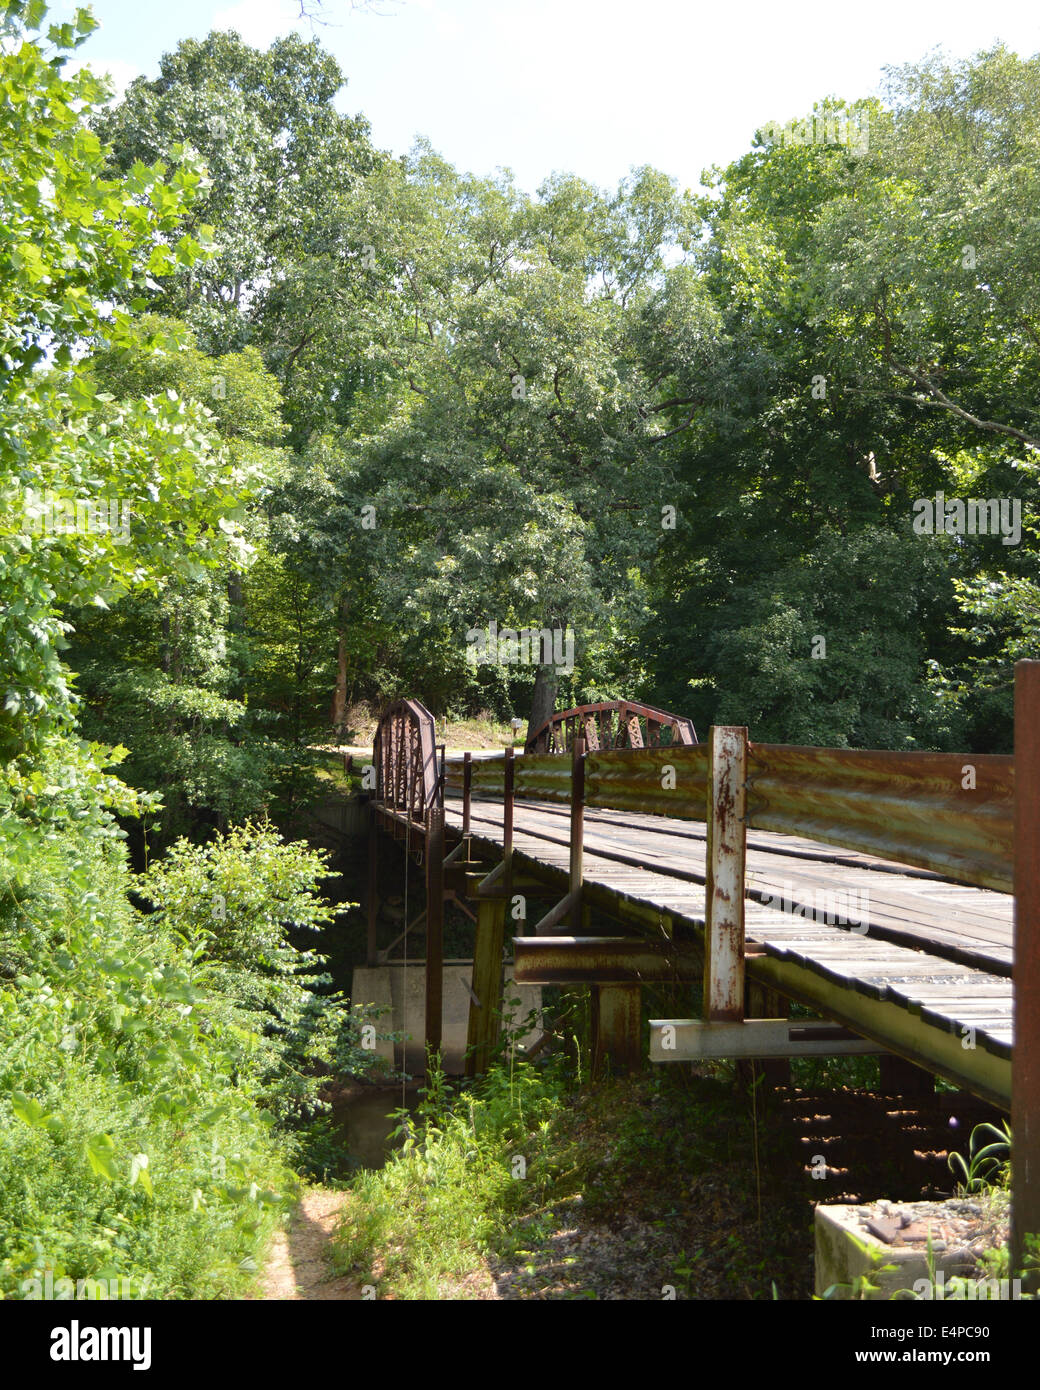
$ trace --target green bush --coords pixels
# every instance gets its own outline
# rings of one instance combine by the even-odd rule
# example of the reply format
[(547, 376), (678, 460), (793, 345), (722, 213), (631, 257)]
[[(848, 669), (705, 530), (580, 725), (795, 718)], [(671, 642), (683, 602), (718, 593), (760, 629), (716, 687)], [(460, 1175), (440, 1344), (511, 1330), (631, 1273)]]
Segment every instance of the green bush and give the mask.
[[(203, 848), (175, 845), (169, 859), (135, 882), (112, 818), (52, 767), (20, 779), (10, 770), (0, 789), (0, 1296), (38, 1296), (47, 1279), (123, 1279), (132, 1295), (153, 1298), (226, 1297), (241, 1293), (253, 1279), (261, 1251), (297, 1181), (289, 1166), (296, 1146), (275, 1119), (316, 1106), (317, 1062), (355, 1056), (356, 1025), (343, 1001), (314, 994), (320, 957), (294, 952), (285, 940), (289, 923), (315, 927), (330, 916), (315, 887), (327, 871), (321, 858), (301, 845), (283, 844), (268, 827), (243, 827)], [(144, 916), (129, 900), (136, 883), (162, 909)], [(227, 911), (214, 915), (215, 894), (222, 895)]]
[(432, 1069), (414, 1119), (401, 1112), (404, 1143), (381, 1170), (360, 1172), (351, 1184), (355, 1200), (346, 1205), (333, 1252), (337, 1267), (402, 1299), (445, 1298), (444, 1280), (460, 1279), (478, 1268), (486, 1252), (511, 1252), (519, 1238), (518, 1215), (540, 1207), (555, 1189), (560, 1173), (549, 1139), (551, 1118), (564, 1104), (566, 1088), (561, 1065), (498, 1062), (475, 1088), (451, 1096), (440, 1073)]
[(340, 994), (321, 993), (330, 983), (323, 955), (291, 944), (289, 929), (317, 931), (335, 916), (317, 892), (318, 882), (330, 876), (325, 854), (300, 843), (284, 843), (270, 826), (248, 823), (201, 847), (182, 839), (138, 881), (142, 894), (161, 910), (156, 918), (145, 919), (148, 931), (169, 932), (193, 961), (194, 979), (211, 993), (210, 1017), (214, 1027), (249, 1032), (252, 1047), (251, 1070), (260, 1082), (260, 1094), (282, 1120), (304, 1118), (322, 1108), (317, 1092), (324, 1074), (366, 1071), (372, 1056), (360, 1047), (360, 1019)]

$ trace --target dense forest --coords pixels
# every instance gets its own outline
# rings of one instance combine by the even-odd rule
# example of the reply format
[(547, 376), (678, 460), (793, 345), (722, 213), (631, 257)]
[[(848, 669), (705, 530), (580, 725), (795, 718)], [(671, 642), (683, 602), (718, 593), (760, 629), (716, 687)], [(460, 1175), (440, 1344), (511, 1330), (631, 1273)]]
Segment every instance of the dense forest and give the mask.
[[(95, 25), (88, 11), (55, 21), (40, 0), (0, 0), (0, 817), (0, 1088), (11, 1118), (0, 1131), (0, 1294), (11, 1296), (42, 1269), (116, 1271), (157, 1296), (225, 1295), (244, 1286), (293, 1174), (298, 1139), (323, 1068), (349, 1072), (360, 1054), (350, 1002), (323, 989), (322, 961), (286, 936), (328, 921), (322, 854), (278, 833), (312, 792), (308, 748), (349, 736), (355, 708), (415, 694), (438, 716), (519, 716), (585, 701), (631, 697), (710, 723), (746, 723), (753, 739), (847, 747), (1010, 750), (1013, 666), (1040, 638), (1037, 500), (1040, 346), (1040, 63), (998, 47), (961, 64), (934, 55), (887, 73), (884, 99), (820, 96), (815, 122), (778, 120), (693, 192), (648, 166), (608, 190), (557, 172), (530, 194), (508, 177), (462, 173), (422, 142), (401, 159), (376, 148), (365, 118), (338, 110), (346, 76), (317, 39), (286, 38), (259, 52), (230, 31), (184, 41), (116, 102), (105, 80), (67, 63)], [(468, 634), (489, 626), (573, 631), (574, 666), (474, 663)], [(1002, 527), (972, 528), (946, 498), (1003, 502)]]

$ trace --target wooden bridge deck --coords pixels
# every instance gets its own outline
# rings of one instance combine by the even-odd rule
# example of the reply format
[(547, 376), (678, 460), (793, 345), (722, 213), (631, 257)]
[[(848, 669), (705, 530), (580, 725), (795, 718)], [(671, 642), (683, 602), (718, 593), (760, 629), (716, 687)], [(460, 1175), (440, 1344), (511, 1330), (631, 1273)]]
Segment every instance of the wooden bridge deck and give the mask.
[[(956, 883), (937, 874), (797, 837), (752, 830), (747, 833), (747, 974), (1006, 1109), (1010, 1105), (1012, 1022), (1012, 896)], [(702, 937), (705, 923), (706, 827), (700, 823), (622, 811), (585, 808), (583, 874), (587, 902), (614, 916), (659, 931), (680, 923)], [(513, 865), (557, 888), (566, 886), (569, 858), (568, 806), (517, 799), (514, 804)], [(503, 840), (502, 802), (472, 800), (470, 836), (489, 852), (501, 851)], [(446, 831), (455, 839), (462, 827), (462, 802), (449, 796), (445, 801)], [(836, 909), (854, 925), (833, 925), (823, 918)]]
[[(462, 892), (477, 903), (467, 1068), (485, 1070), (497, 1042), (504, 936), (517, 890), (547, 909), (515, 922), (517, 975), (533, 982), (589, 984), (592, 1074), (607, 1064), (629, 1070), (646, 1062), (642, 993), (648, 985), (702, 982), (702, 1004), (683, 1018), (650, 1020), (650, 1061), (661, 1063), (710, 1057), (789, 1057), (876, 1050), (915, 1064), (1009, 1111), (1016, 1140), (1010, 1267), (1025, 1269), (1029, 1239), (1040, 1236), (1040, 660), (1015, 663), (1015, 755), (823, 748), (758, 743), (744, 726), (713, 726), (701, 745), (689, 720), (625, 700), (558, 711), (528, 739), (520, 759), (510, 746), (496, 757), (445, 759), (432, 714), (416, 699), (395, 700), (382, 715), (374, 739), (368, 923), (369, 963), (378, 962), (378, 844), (383, 831), (423, 863), (426, 888), (425, 1042), (433, 1050), (441, 1043), (444, 901)], [(805, 1005), (831, 1023), (746, 1016), (785, 1012), (783, 998)], [(629, 928), (620, 938), (587, 935), (589, 909)], [(884, 1071), (912, 1087), (918, 1077), (889, 1058)], [(573, 935), (550, 935), (567, 918)]]

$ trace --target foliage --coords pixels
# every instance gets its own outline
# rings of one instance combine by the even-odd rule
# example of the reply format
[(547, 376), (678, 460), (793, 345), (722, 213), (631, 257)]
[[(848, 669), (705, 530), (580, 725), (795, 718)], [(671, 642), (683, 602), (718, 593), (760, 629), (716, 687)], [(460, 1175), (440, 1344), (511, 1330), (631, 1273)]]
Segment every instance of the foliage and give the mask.
[(559, 1069), (520, 1063), (510, 1067), (499, 1064), (473, 1089), (452, 1096), (438, 1070), (429, 1072), (415, 1121), (402, 1112), (406, 1142), (379, 1172), (360, 1172), (350, 1185), (354, 1199), (345, 1207), (332, 1258), (339, 1269), (401, 1299), (439, 1298), (475, 1271), (489, 1251), (512, 1249), (521, 1237), (517, 1227), (518, 1214), (541, 1207), (562, 1176), (549, 1137), (551, 1119), (564, 1103), (565, 1088)]
[(322, 1105), (318, 1095), (324, 1073), (365, 1072), (371, 1059), (361, 1048), (359, 1020), (340, 995), (324, 989), (331, 983), (322, 954), (293, 943), (292, 933), (315, 933), (334, 916), (316, 889), (321, 879), (331, 877), (326, 856), (299, 843), (284, 843), (270, 826), (247, 823), (202, 846), (181, 839), (138, 880), (140, 894), (160, 911), (148, 928), (169, 933), (183, 943), (205, 983), (252, 1015), (254, 1068), (262, 1078), (261, 1095), (281, 1118), (315, 1113)]
[[(0, 754), (6, 761), (46, 729), (66, 726), (70, 712), (69, 685), (58, 656), (67, 628), (57, 609), (66, 602), (103, 605), (133, 584), (153, 584), (155, 573), (199, 572), (234, 540), (235, 470), (211, 446), (200, 417), (175, 398), (146, 398), (103, 416), (75, 364), (76, 345), (96, 340), (125, 344), (134, 333), (126, 311), (156, 275), (199, 259), (207, 231), (171, 239), (186, 197), (196, 188), (202, 175), (178, 145), (169, 152), (176, 166), (136, 164), (122, 183), (103, 177), (104, 151), (81, 117), (106, 95), (104, 85), (86, 70), (67, 80), (61, 72), (65, 54), (95, 27), (88, 12), (34, 40), (19, 31), (43, 23), (44, 5), (4, 2), (0, 20), (11, 37), (0, 54), (0, 86), (11, 95), (0, 110), (0, 318), (4, 325), (0, 354), (0, 584), (3, 590), (4, 692), (0, 723)], [(48, 530), (42, 514), (48, 504), (117, 500), (133, 517), (128, 545), (110, 528)]]
[[(87, 12), (41, 32), (47, 10), (36, 0), (0, 0), (0, 221), (0, 452), (3, 711), (0, 715), (0, 1109), (0, 1296), (46, 1298), (47, 1279), (125, 1279), (124, 1290), (137, 1297), (231, 1297), (252, 1283), (261, 1250), (294, 1185), (290, 1144), (274, 1130), (275, 1111), (309, 1106), (315, 1085), (299, 1068), (349, 1064), (361, 1054), (340, 1000), (325, 1006), (299, 982), (271, 938), (272, 960), (207, 959), (204, 939), (171, 910), (145, 918), (134, 908), (123, 833), (113, 817), (155, 812), (156, 797), (138, 794), (110, 772), (128, 754), (78, 737), (71, 677), (61, 661), (72, 610), (206, 583), (207, 573), (244, 564), (250, 554), (242, 522), (257, 468), (243, 450), (223, 447), (206, 408), (153, 379), (121, 401), (102, 389), (84, 350), (124, 365), (166, 348), (166, 335), (133, 320), (159, 276), (201, 260), (208, 233), (181, 223), (203, 177), (194, 159), (176, 144), (152, 167), (137, 161), (120, 178), (106, 178), (107, 154), (86, 123), (109, 92), (88, 70), (66, 78), (64, 60), (94, 26)], [(270, 936), (282, 910), (316, 922), (324, 911), (313, 892), (321, 865), (249, 828), (208, 862), (236, 886), (257, 872), (248, 905)], [(233, 722), (238, 710), (211, 688), (189, 689), (144, 667), (134, 675), (181, 717)], [(261, 385), (257, 363), (243, 359), (243, 373)]]
[(970, 1194), (997, 1187), (1008, 1188), (1010, 1181), (1011, 1131), (1005, 1121), (1001, 1129), (987, 1122), (976, 1126), (970, 1135), (968, 1160), (955, 1151), (948, 1156), (948, 1165), (952, 1173), (959, 1178), (961, 1191)]
[(0, 1103), (8, 1112), (0, 1131), (0, 1292), (20, 1298), (50, 1269), (53, 1278), (126, 1278), (138, 1297), (231, 1296), (249, 1283), (255, 1260), (294, 1182), (285, 1162), (288, 1152), (259, 1112), (266, 1073), (234, 980), (223, 980), (224, 995), (170, 930), (148, 930), (128, 901), (124, 851), (109, 815), (75, 788), (47, 786), (47, 807), (33, 792), (6, 801), (0, 855)]

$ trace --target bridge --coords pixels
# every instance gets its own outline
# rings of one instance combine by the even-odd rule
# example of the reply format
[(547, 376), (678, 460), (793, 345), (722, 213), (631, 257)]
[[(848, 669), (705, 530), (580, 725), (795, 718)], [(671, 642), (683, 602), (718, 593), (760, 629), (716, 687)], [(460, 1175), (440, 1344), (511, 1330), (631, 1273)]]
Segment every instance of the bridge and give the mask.
[[(472, 1074), (484, 1068), (497, 1039), (507, 917), (517, 982), (586, 985), (590, 989), (594, 1069), (627, 1070), (644, 1064), (642, 989), (669, 983), (688, 1001), (687, 1016), (649, 1020), (649, 1061), (660, 1064), (716, 1058), (760, 1058), (776, 1075), (794, 1056), (879, 1053), (884, 1078), (906, 1090), (939, 1076), (1011, 1113), (1015, 1144), (1013, 1241), (1040, 1225), (1040, 661), (1016, 664), (1015, 756), (833, 749), (755, 743), (744, 727), (714, 726), (702, 744), (689, 720), (627, 700), (561, 711), (536, 732), (520, 755), (447, 758), (430, 714), (418, 700), (397, 701), (382, 717), (375, 737), (369, 908), (369, 961), (376, 963), (375, 872), (379, 837), (390, 836), (424, 869), (426, 902), (425, 1044), (435, 1050), (441, 1043), (444, 902), (453, 899), (475, 922), (467, 1067)], [(609, 936), (589, 930), (593, 912), (618, 928)], [(790, 1018), (791, 1001), (812, 1010), (812, 1020)]]

